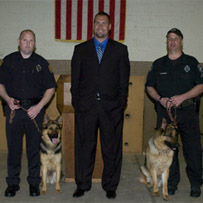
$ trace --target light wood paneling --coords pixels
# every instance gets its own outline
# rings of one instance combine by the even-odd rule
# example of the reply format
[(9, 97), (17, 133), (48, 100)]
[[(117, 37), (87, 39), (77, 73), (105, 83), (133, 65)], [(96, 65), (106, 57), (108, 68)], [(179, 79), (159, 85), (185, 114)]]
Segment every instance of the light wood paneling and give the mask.
[(124, 118), (123, 140), (123, 149), (124, 153), (129, 153), (127, 152), (134, 153), (138, 153), (142, 152), (143, 131), (143, 121), (144, 101), (144, 89), (145, 77), (143, 76), (130, 76), (129, 88), (128, 105), (125, 111)]

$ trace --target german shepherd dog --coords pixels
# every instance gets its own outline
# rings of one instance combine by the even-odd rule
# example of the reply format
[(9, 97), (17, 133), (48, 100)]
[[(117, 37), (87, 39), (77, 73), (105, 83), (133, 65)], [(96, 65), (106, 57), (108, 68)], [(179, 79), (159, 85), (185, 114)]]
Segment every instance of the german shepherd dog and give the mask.
[(61, 166), (62, 156), (62, 145), (61, 140), (62, 134), (61, 136), (62, 122), (62, 117), (60, 116), (55, 120), (50, 120), (48, 116), (46, 115), (45, 114), (43, 125), (42, 136), (42, 140), (40, 145), (41, 149), (40, 157), (41, 161), (41, 166), (42, 186), (42, 194), (46, 194), (46, 192), (47, 188), (46, 183), (52, 183), (56, 182), (56, 192), (59, 193), (60, 191)]
[(177, 125), (174, 123), (167, 124), (166, 120), (167, 119), (163, 118), (161, 126), (156, 132), (154, 136), (149, 140), (145, 155), (145, 163), (146, 164), (141, 167), (141, 173), (140, 182), (144, 183), (147, 187), (151, 187), (153, 184), (153, 195), (155, 196), (159, 196), (158, 189), (159, 186), (163, 185), (162, 191), (164, 200), (169, 200), (168, 191), (168, 185), (169, 169), (172, 163), (174, 152), (178, 147), (177, 130)]

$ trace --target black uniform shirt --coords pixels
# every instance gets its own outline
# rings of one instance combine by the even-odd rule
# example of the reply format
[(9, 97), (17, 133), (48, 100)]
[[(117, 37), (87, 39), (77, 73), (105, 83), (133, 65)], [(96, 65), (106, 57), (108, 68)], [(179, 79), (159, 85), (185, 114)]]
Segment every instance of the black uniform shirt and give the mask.
[(199, 84), (203, 84), (203, 74), (202, 69), (200, 65), (197, 60), (193, 57), (188, 55), (183, 54), (176, 60), (170, 60), (167, 55), (163, 57), (156, 60), (153, 64), (151, 69), (148, 74), (147, 79), (145, 86), (147, 86), (155, 88), (158, 93), (162, 96), (167, 97), (171, 97), (175, 95), (179, 95), (184, 93), (190, 90), (195, 86)]
[(44, 58), (34, 52), (28, 59), (24, 59), (19, 51), (10, 54), (4, 58), (0, 70), (0, 84), (3, 84), (9, 96), (14, 98), (21, 99), (28, 99), (41, 98), (47, 89), (51, 88), (55, 88), (57, 86), (55, 81), (54, 76), (48, 63)]

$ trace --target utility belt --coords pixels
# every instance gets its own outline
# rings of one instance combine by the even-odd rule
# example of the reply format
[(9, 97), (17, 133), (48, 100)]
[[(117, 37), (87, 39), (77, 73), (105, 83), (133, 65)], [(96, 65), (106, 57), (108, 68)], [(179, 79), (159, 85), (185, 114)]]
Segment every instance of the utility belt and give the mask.
[(186, 100), (179, 105), (178, 108), (183, 108), (191, 105), (196, 104), (196, 100), (194, 99), (189, 99), (187, 100)]
[(42, 98), (34, 98), (32, 99), (16, 99), (19, 101), (19, 105), (23, 107), (28, 107), (38, 104), (41, 99)]

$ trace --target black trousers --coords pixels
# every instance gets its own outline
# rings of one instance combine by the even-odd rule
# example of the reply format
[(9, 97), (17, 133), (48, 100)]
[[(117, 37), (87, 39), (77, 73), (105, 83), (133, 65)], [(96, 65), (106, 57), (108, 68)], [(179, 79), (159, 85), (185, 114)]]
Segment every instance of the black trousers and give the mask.
[[(202, 183), (202, 155), (201, 136), (199, 124), (199, 116), (198, 112), (196, 112), (195, 106), (189, 106), (181, 109), (177, 109), (176, 112), (178, 126), (178, 130), (179, 130), (182, 143), (183, 154), (186, 162), (186, 172), (190, 182), (191, 186), (200, 187)], [(173, 160), (172, 164), (170, 168), (170, 172), (168, 181), (168, 185), (177, 186), (180, 180), (180, 173), (178, 155), (178, 151), (179, 150), (175, 151)], [(160, 126), (161, 121), (163, 117), (167, 118), (168, 122), (170, 122), (170, 120), (165, 110), (164, 111), (159, 109), (157, 110), (158, 115), (157, 126)]]
[[(26, 112), (22, 110), (16, 110), (15, 116), (14, 116), (12, 124), (9, 123), (10, 114), (10, 110), (8, 106), (5, 106), (6, 118), (6, 130), (8, 150), (7, 167), (8, 172), (8, 176), (6, 177), (6, 181), (8, 185), (15, 184), (19, 184), (20, 182), (21, 161), (22, 155), (22, 148), (23, 138), (24, 132), (26, 137), (26, 150), (28, 162), (28, 173), (27, 180), (29, 184), (39, 185), (41, 181), (40, 174), (40, 154), (39, 156), (40, 149), (40, 145), (41, 135), (38, 131), (32, 120), (31, 121)], [(35, 119), (41, 131), (42, 125), (44, 113), (41, 111)]]
[(121, 170), (122, 160), (122, 141), (123, 119), (123, 111), (113, 116), (109, 113), (105, 112), (100, 101), (97, 101), (90, 111), (83, 113), (75, 111), (75, 180), (78, 188), (88, 191), (91, 187), (92, 181), (92, 175), (94, 167), (96, 151), (97, 139), (97, 133), (100, 128), (100, 140), (103, 160), (104, 166), (102, 177), (102, 186), (105, 191), (116, 191), (119, 182)]

